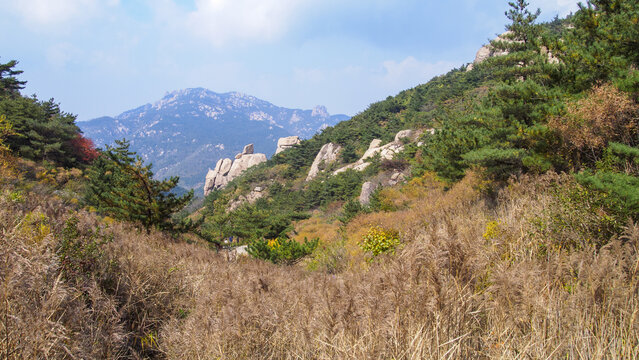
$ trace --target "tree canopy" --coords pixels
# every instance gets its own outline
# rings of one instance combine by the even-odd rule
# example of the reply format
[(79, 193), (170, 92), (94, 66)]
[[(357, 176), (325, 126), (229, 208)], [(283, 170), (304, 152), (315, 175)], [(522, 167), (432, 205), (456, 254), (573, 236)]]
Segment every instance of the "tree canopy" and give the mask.
[(170, 191), (178, 185), (179, 177), (172, 177), (166, 180), (154, 180), (150, 165), (144, 165), (142, 159), (129, 149), (130, 144), (127, 140), (116, 141), (116, 147), (107, 146), (88, 169), (88, 183), (85, 195), (85, 201), (99, 212), (117, 219), (138, 222), (142, 224), (148, 231), (153, 227), (168, 231), (180, 230), (182, 225), (173, 221), (171, 216), (189, 203), (193, 197), (193, 191), (178, 197)]

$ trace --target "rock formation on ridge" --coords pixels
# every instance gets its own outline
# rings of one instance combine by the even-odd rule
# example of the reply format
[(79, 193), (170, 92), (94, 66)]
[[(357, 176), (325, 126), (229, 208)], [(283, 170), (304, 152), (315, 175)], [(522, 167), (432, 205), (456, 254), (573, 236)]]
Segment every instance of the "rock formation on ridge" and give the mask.
[(381, 140), (375, 139), (371, 142), (368, 149), (359, 160), (334, 171), (333, 174), (335, 175), (347, 170), (352, 169), (357, 171), (361, 171), (367, 168), (371, 163), (365, 161), (379, 153), (382, 160), (389, 160), (404, 149), (402, 138), (413, 138), (419, 135), (418, 131), (410, 130), (402, 130), (396, 134), (394, 141), (382, 146), (381, 145)]
[(211, 191), (222, 188), (228, 184), (232, 180), (238, 176), (247, 169), (253, 166), (267, 161), (266, 155), (262, 153), (258, 153), (254, 154), (254, 148), (253, 143), (245, 146), (242, 152), (236, 156), (234, 161), (228, 158), (220, 159), (213, 170), (209, 169), (206, 178), (204, 189), (204, 195), (207, 196)]
[(320, 169), (320, 166), (324, 166), (336, 161), (340, 151), (341, 147), (333, 143), (328, 143), (323, 145), (313, 162), (307, 176), (306, 181), (310, 181), (316, 177), (322, 169)]
[(287, 149), (294, 147), (295, 145), (299, 145), (301, 142), (299, 136), (291, 136), (287, 137), (279, 138), (277, 144), (277, 148), (275, 154), (277, 154)]

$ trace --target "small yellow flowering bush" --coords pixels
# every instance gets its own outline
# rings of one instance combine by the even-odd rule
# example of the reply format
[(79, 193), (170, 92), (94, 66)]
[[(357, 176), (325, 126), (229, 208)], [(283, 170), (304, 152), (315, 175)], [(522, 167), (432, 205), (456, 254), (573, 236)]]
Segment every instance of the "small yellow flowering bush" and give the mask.
[(363, 251), (372, 253), (373, 258), (382, 253), (389, 252), (394, 252), (396, 247), (400, 242), (398, 231), (393, 229), (385, 229), (379, 226), (372, 226), (363, 237), (359, 245)]
[(497, 221), (491, 221), (487, 223), (484, 234), (483, 233), (483, 238), (487, 240), (492, 240), (498, 237), (501, 231), (499, 222)]

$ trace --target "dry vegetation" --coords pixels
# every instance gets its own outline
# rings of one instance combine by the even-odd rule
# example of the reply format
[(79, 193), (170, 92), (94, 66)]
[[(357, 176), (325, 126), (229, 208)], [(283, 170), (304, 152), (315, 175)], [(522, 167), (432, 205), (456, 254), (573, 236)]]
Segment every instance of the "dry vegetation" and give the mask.
[[(541, 178), (521, 178), (500, 192), (496, 201), (486, 203), (477, 188), (482, 182), (472, 174), (447, 192), (427, 178), (412, 183), (389, 199), (405, 207), (395, 212), (363, 215), (353, 220), (334, 243), (334, 249), (347, 249), (331, 260), (337, 265), (308, 270), (305, 265), (279, 266), (245, 257), (234, 263), (202, 246), (177, 241), (158, 233), (147, 234), (131, 225), (116, 223), (84, 211), (71, 210), (72, 202), (59, 199), (46, 185), (4, 182), (0, 202), (0, 359), (42, 358), (299, 359), (540, 358), (606, 358), (629, 359), (639, 357), (638, 225), (627, 224), (624, 237), (601, 243), (590, 235), (607, 227), (606, 215), (585, 216), (599, 211), (589, 202), (576, 203), (569, 195), (579, 188), (569, 176), (549, 174)], [(357, 239), (371, 224), (398, 229), (403, 244), (395, 255), (382, 256), (368, 265), (357, 251)]]
[(593, 88), (584, 98), (568, 103), (565, 116), (552, 118), (549, 123), (550, 127), (556, 130), (564, 142), (567, 151), (574, 154), (589, 153), (596, 159), (596, 154), (602, 150), (610, 141), (615, 141), (630, 144), (634, 142), (639, 114), (639, 106), (627, 95), (621, 92), (613, 84), (603, 84)]

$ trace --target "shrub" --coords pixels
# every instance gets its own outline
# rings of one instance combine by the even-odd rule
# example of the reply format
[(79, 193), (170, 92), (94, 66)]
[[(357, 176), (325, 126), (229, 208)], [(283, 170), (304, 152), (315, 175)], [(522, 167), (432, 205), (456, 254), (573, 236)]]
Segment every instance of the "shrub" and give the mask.
[(341, 221), (346, 224), (347, 223), (364, 210), (362, 206), (358, 200), (351, 199), (344, 204), (342, 214), (339, 219)]
[(616, 141), (626, 143), (632, 143), (636, 138), (639, 107), (629, 97), (618, 90), (611, 84), (596, 86), (585, 98), (568, 103), (565, 116), (552, 118), (549, 122), (549, 126), (557, 131), (569, 150), (577, 153), (577, 157), (590, 157), (592, 161), (593, 154), (599, 154), (610, 141)]
[(94, 270), (103, 254), (101, 249), (102, 245), (110, 241), (110, 237), (101, 236), (98, 230), (83, 235), (78, 228), (78, 217), (72, 217), (67, 220), (60, 236), (60, 241), (57, 253), (60, 259), (61, 269), (67, 280), (77, 282), (84, 277), (89, 276)]
[(345, 241), (338, 241), (328, 244), (323, 244), (314, 251), (310, 260), (307, 264), (307, 269), (311, 271), (320, 271), (332, 274), (338, 274), (345, 270), (348, 264), (348, 254), (345, 245)]
[(359, 245), (362, 250), (366, 252), (371, 252), (372, 255), (371, 260), (380, 254), (388, 252), (394, 253), (395, 249), (400, 242), (398, 230), (390, 229), (385, 229), (378, 226), (374, 226), (369, 229), (367, 233), (363, 237)]
[(484, 239), (488, 240), (492, 240), (498, 237), (501, 231), (499, 222), (497, 221), (491, 221), (487, 223), (484, 234), (482, 235)]
[(305, 239), (302, 244), (290, 239), (280, 238), (275, 238), (277, 239), (265, 240), (266, 239), (255, 240), (248, 244), (247, 251), (250, 255), (256, 258), (269, 261), (275, 264), (281, 264), (290, 265), (294, 264), (304, 257), (312, 253), (318, 245), (319, 239), (317, 238), (310, 240)]

